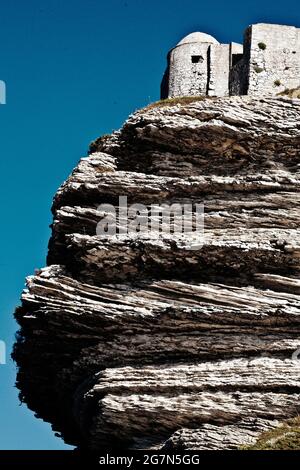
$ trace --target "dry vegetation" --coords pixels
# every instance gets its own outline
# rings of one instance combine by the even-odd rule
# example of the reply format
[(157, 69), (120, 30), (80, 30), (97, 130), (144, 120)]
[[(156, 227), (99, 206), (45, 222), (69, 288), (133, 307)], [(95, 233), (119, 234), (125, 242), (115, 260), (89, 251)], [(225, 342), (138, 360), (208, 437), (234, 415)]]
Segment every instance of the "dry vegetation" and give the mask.
[(292, 89), (287, 89), (282, 92), (279, 93), (278, 96), (284, 96), (292, 98), (296, 98), (300, 99), (300, 87)]
[(143, 111), (161, 107), (172, 106), (179, 104), (183, 105), (188, 104), (199, 101), (202, 101), (206, 99), (212, 99), (212, 97), (204, 96), (180, 96), (182, 97), (177, 97), (164, 99), (150, 104), (144, 108), (143, 107)]
[(280, 426), (272, 430), (262, 434), (255, 444), (251, 446), (246, 446), (241, 449), (244, 450), (300, 450), (300, 417), (296, 417), (288, 420), (280, 425)]

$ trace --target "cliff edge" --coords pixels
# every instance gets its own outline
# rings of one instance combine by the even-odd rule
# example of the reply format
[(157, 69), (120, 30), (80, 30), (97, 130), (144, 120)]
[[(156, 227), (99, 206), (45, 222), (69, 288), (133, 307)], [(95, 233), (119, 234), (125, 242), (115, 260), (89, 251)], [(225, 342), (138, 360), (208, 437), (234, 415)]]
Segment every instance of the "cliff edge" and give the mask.
[[(52, 235), (49, 245), (48, 266), (29, 276), (16, 317), (21, 329), (13, 354), (19, 369), (17, 383), (22, 399), (42, 419), (49, 421), (66, 442), (82, 448), (101, 449), (114, 447), (149, 449), (232, 449), (254, 444), (259, 434), (278, 425), (279, 421), (300, 415), (300, 362), (298, 356), (300, 321), (300, 233), (299, 226), (300, 204), (300, 100), (284, 97), (268, 98), (232, 97), (207, 99), (167, 101), (144, 109), (130, 116), (121, 130), (94, 142), (88, 157), (82, 159), (54, 197)], [(108, 215), (109, 209), (99, 210), (99, 204), (117, 205), (119, 196), (127, 196), (127, 202), (149, 205), (196, 203), (205, 205), (204, 236), (199, 249), (174, 233), (159, 233), (156, 237), (129, 233), (121, 237), (113, 234), (103, 238), (96, 235), (97, 224)]]

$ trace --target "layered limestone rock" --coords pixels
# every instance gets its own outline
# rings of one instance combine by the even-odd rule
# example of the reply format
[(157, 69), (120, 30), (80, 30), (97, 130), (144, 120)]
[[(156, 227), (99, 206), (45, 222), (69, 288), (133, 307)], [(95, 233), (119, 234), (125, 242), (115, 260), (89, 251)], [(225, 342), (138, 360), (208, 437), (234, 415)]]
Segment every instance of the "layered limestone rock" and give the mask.
[[(43, 419), (49, 421), (66, 442), (84, 448), (100, 450), (112, 448), (180, 450), (187, 449), (232, 449), (253, 443), (261, 432), (277, 426), (279, 421), (300, 414), (300, 366), (297, 350), (300, 345), (300, 234), (299, 225), (300, 203), (300, 100), (284, 98), (257, 99), (246, 97), (233, 97), (147, 108), (132, 115), (120, 131), (94, 142), (88, 157), (82, 159), (69, 178), (59, 189), (54, 199), (52, 236), (49, 244), (48, 265), (28, 278), (16, 316), (21, 328), (14, 355), (19, 367), (17, 382), (23, 401)], [(99, 204), (117, 205), (119, 196), (127, 196), (128, 204), (157, 205), (179, 203), (203, 204), (205, 210), (204, 237), (196, 248), (197, 233), (180, 236), (175, 233), (132, 233), (99, 237), (96, 232), (97, 226), (110, 212)]]

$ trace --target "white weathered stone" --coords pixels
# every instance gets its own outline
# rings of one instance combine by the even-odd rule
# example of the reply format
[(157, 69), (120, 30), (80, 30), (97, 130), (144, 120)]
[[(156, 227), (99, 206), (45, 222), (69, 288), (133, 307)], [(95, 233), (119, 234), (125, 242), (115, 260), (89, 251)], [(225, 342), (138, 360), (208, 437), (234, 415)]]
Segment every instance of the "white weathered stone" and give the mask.
[(161, 98), (181, 96), (206, 96), (249, 95), (255, 96), (274, 95), (287, 89), (294, 89), (300, 86), (300, 29), (295, 27), (260, 23), (249, 26), (245, 32), (244, 41), (244, 47), (239, 44), (233, 43), (229, 45), (220, 44), (212, 36), (202, 33), (192, 33), (182, 40), (168, 55), (168, 66), (163, 79), (161, 91)]
[[(56, 194), (52, 210), (54, 218), (47, 267), (29, 276), (16, 317), (22, 329), (13, 354), (19, 366), (17, 384), (27, 405), (40, 417), (52, 424), (68, 443), (101, 452), (110, 447), (148, 449), (231, 449), (253, 443), (259, 433), (273, 427), (286, 418), (298, 415), (300, 403), (300, 363), (298, 359), (300, 327), (300, 239), (299, 220), (300, 208), (299, 101), (283, 98), (229, 97), (196, 101), (192, 103), (145, 108), (130, 116), (121, 130), (94, 142), (90, 155), (82, 160)], [(172, 234), (149, 237), (131, 233), (121, 238), (111, 235), (104, 240), (96, 236), (96, 226), (109, 210), (98, 209), (101, 202), (109, 203), (111, 210), (118, 206), (118, 195), (127, 195), (129, 204), (136, 202), (146, 204), (203, 202), (205, 209), (204, 246), (188, 251), (189, 241)]]

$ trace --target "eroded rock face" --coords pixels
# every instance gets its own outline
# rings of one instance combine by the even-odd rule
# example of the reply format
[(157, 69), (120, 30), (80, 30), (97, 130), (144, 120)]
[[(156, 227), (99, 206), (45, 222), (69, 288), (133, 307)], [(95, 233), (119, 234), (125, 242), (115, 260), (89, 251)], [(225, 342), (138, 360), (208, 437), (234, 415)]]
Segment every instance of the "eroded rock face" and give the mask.
[[(254, 442), (258, 434), (277, 425), (279, 420), (298, 415), (300, 407), (300, 363), (294, 353), (300, 345), (300, 233), (299, 229), (300, 185), (300, 101), (283, 98), (258, 99), (236, 97), (200, 101), (195, 103), (142, 110), (130, 117), (121, 130), (92, 144), (90, 155), (82, 160), (56, 194), (53, 206), (53, 232), (49, 245), (48, 266), (29, 278), (16, 317), (21, 327), (21, 335), (14, 352), (19, 369), (17, 384), (24, 400), (41, 418), (50, 422), (67, 442), (80, 447), (98, 450), (111, 447), (177, 449), (231, 449)], [(192, 249), (188, 235), (184, 241), (176, 234), (111, 236), (103, 239), (96, 236), (96, 226), (108, 214), (97, 207), (103, 203), (117, 205), (119, 196), (127, 196), (129, 204), (203, 203), (205, 208), (205, 235), (203, 245)]]

